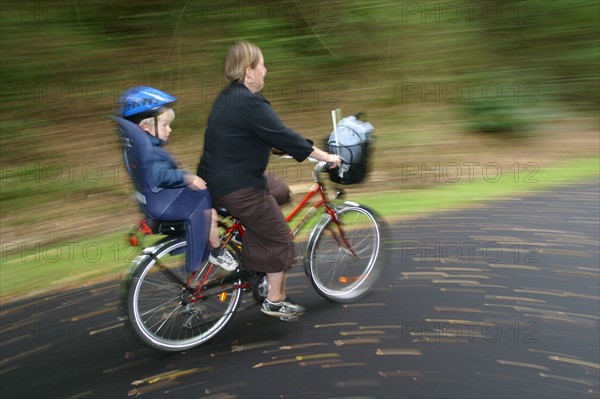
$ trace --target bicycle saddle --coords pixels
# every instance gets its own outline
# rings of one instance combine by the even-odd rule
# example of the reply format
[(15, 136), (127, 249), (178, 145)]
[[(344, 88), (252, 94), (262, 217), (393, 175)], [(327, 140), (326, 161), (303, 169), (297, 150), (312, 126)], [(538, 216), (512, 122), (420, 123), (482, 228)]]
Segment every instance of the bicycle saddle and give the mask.
[(213, 204), (214, 209), (215, 209), (220, 216), (227, 217), (231, 216), (231, 214), (229, 210), (224, 207), (218, 206)]

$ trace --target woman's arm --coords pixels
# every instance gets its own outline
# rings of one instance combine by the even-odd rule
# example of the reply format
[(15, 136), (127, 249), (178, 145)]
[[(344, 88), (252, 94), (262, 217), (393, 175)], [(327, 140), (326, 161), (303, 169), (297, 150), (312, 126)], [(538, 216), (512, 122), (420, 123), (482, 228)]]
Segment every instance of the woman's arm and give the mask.
[(307, 158), (311, 154), (314, 149), (312, 145), (303, 136), (286, 126), (274, 111), (266, 99), (260, 96), (257, 96), (246, 103), (243, 111), (249, 127), (258, 137), (270, 145), (290, 155), (300, 162)]
[(331, 168), (339, 167), (341, 163), (341, 158), (337, 155), (328, 153), (313, 146), (313, 152), (308, 156), (317, 160), (327, 162), (332, 164)]

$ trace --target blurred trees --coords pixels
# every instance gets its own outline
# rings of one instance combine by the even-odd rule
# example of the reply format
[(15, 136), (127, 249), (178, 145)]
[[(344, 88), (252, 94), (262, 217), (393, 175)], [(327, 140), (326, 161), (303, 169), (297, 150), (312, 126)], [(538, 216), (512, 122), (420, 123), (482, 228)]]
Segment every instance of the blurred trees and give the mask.
[(109, 89), (122, 90), (127, 84), (147, 82), (175, 91), (214, 81), (227, 47), (232, 41), (242, 38), (257, 42), (264, 50), (275, 83), (297, 79), (321, 83), (332, 82), (351, 99), (355, 91), (363, 91), (374, 104), (432, 103), (463, 104), (469, 112), (467, 118), (476, 119), (497, 113), (507, 116), (540, 102), (592, 112), (598, 108), (599, 40), (598, 1), (555, 0), (550, 2), (509, 0), (497, 1), (271, 1), (183, 2), (98, 0), (84, 3), (71, 1), (55, 2), (39, 1), (4, 3), (1, 11), (2, 105), (2, 124), (11, 130), (30, 123), (41, 116), (68, 115), (69, 103), (84, 104), (82, 111), (109, 112)]

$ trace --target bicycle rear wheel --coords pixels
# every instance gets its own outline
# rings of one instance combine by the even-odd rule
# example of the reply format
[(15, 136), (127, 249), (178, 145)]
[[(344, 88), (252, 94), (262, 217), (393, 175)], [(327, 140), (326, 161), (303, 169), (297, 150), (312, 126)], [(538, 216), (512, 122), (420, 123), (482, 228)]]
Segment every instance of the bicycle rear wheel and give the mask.
[(367, 293), (377, 281), (386, 264), (385, 254), (383, 248), (385, 225), (372, 210), (366, 207), (356, 204), (338, 208), (336, 213), (339, 221), (339, 225), (327, 214), (313, 230), (307, 249), (306, 264), (311, 282), (316, 291), (322, 296), (333, 301), (345, 303), (359, 299)]
[[(180, 238), (169, 241), (152, 249), (153, 256), (146, 254), (132, 274), (127, 295), (127, 310), (129, 322), (136, 335), (145, 343), (157, 349), (165, 351), (180, 351), (189, 349), (208, 341), (226, 327), (238, 307), (242, 291), (240, 287), (241, 281), (234, 272), (228, 272), (207, 262), (200, 268), (191, 280), (185, 266), (185, 239)], [(200, 291), (187, 289), (175, 280), (188, 283), (188, 287), (205, 287)], [(238, 254), (232, 250), (233, 256)]]

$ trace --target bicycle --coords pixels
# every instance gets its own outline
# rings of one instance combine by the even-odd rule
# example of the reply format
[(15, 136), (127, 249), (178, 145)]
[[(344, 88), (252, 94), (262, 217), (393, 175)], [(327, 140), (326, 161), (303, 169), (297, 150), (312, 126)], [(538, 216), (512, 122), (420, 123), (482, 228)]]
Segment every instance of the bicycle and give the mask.
[[(136, 336), (153, 348), (165, 351), (183, 351), (207, 342), (225, 328), (236, 312), (243, 292), (252, 292), (255, 300), (260, 304), (266, 297), (268, 287), (265, 274), (243, 268), (242, 238), (245, 231), (243, 225), (225, 209), (218, 209), (222, 243), (232, 254), (240, 265), (235, 271), (228, 272), (208, 262), (192, 273), (186, 272), (184, 256), (186, 243), (183, 225), (158, 222), (148, 218), (141, 221), (138, 230), (147, 235), (157, 233), (166, 235), (158, 243), (145, 249), (133, 262), (122, 287), (128, 321)], [(322, 209), (324, 213), (309, 233), (304, 260), (304, 269), (317, 293), (328, 300), (343, 303), (354, 301), (364, 296), (376, 283), (387, 263), (385, 246), (387, 233), (386, 223), (370, 208), (351, 201), (343, 201), (344, 190), (338, 188), (333, 199), (328, 201), (324, 179), (320, 175), (329, 165), (319, 161), (313, 171), (314, 184), (285, 219), (289, 223), (305, 209), (309, 207), (292, 230), (293, 237)], [(316, 196), (314, 203), (309, 203)]]

